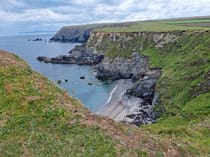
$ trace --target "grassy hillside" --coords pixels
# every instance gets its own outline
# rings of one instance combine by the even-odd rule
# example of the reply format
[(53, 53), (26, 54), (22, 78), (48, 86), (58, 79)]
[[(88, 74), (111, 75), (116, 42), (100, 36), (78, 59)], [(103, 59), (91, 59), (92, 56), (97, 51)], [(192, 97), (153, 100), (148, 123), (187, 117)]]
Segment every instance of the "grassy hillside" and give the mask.
[(0, 157), (7, 156), (51, 156), (104, 156), (105, 154), (109, 156), (115, 156), (116, 152), (113, 141), (106, 135), (105, 135), (95, 127), (86, 127), (80, 123), (83, 118), (89, 112), (82, 107), (78, 101), (68, 96), (67, 92), (61, 90), (39, 74), (35, 72), (33, 72), (27, 64), (19, 58), (5, 52), (0, 52), (0, 130)]
[[(172, 26), (171, 24), (166, 22), (161, 22), (147, 21), (145, 22), (137, 22), (134, 24), (128, 27), (119, 27), (111, 28), (113, 27), (108, 27), (101, 29), (95, 30), (98, 32), (162, 32), (169, 31), (182, 30), (203, 29), (205, 29), (200, 27), (195, 27), (175, 25), (173, 24)], [(208, 29), (207, 27), (206, 29)]]
[(172, 19), (166, 20), (162, 20), (159, 22), (163, 23), (166, 23), (176, 25), (184, 26), (203, 27), (210, 27), (210, 16), (204, 16), (202, 17), (186, 18)]
[(210, 22), (210, 17), (196, 17), (194, 18), (184, 18), (176, 19), (158, 20), (154, 20), (141, 22), (137, 21), (126, 27), (110, 27), (108, 26), (104, 28), (95, 30), (98, 32), (163, 32), (170, 31), (189, 30), (202, 30), (204, 29), (209, 30)]
[(159, 50), (155, 49), (150, 45), (142, 53), (150, 57), (150, 63), (151, 67), (162, 67), (162, 74), (157, 86), (157, 90), (160, 94), (161, 98), (161, 102), (165, 109), (165, 113), (160, 119), (157, 124), (153, 125), (149, 130), (156, 133), (162, 134), (165, 136), (173, 136), (178, 141), (188, 142), (189, 146), (184, 148), (186, 150), (196, 154), (200, 151), (206, 152), (210, 155), (210, 91), (210, 32), (189, 32), (183, 35), (177, 42), (166, 45), (163, 49)]

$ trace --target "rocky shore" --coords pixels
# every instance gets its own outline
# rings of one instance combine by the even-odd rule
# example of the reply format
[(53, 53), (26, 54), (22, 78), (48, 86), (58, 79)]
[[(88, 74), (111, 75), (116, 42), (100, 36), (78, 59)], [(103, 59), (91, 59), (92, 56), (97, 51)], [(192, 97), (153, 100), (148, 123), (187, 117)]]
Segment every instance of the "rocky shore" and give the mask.
[(150, 124), (154, 122), (155, 122), (156, 117), (156, 113), (154, 111), (154, 107), (156, 104), (158, 100), (158, 95), (156, 91), (155, 93), (155, 88), (156, 82), (160, 76), (161, 71), (159, 70), (161, 69), (158, 69), (154, 70), (148, 71), (141, 75), (138, 74), (139, 80), (135, 81), (136, 77), (135, 79), (123, 79), (119, 80), (114, 89), (113, 93), (111, 93), (111, 98), (107, 104), (100, 110), (99, 114), (101, 114), (105, 116), (107, 116), (117, 121), (122, 122), (126, 122), (134, 124), (138, 126), (142, 125), (143, 124)]
[(158, 95), (155, 91), (156, 82), (159, 78), (161, 73), (161, 69), (151, 69), (148, 67), (149, 63), (148, 58), (137, 53), (133, 52), (129, 58), (117, 57), (113, 59), (105, 58), (100, 64), (96, 65), (95, 69), (97, 78), (103, 80), (119, 80), (112, 94), (112, 98), (110, 100), (106, 105), (100, 112), (102, 115), (107, 116), (117, 121), (131, 123), (136, 125), (149, 124), (155, 122), (156, 116), (154, 111), (154, 107), (158, 99)]
[(57, 57), (51, 58), (50, 58), (43, 56), (38, 57), (37, 60), (42, 61), (46, 63), (63, 64), (71, 64), (88, 65), (92, 65), (100, 63), (104, 58), (104, 55), (99, 53), (93, 48), (89, 48), (84, 45), (78, 45), (73, 49), (71, 50), (68, 55), (62, 55)]

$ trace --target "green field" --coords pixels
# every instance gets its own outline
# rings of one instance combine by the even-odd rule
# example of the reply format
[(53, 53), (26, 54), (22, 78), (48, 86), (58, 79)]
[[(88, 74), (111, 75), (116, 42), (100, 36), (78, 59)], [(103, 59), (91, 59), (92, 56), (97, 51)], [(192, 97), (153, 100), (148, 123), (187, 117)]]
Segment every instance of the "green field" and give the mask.
[(174, 137), (174, 141), (182, 141), (188, 143), (188, 146), (183, 146), (184, 150), (200, 156), (203, 156), (197, 152), (205, 152), (210, 154), (210, 116), (210, 85), (209, 87), (210, 70), (210, 32), (194, 32), (183, 35), (175, 44), (168, 44), (161, 51), (150, 47), (141, 53), (150, 57), (150, 67), (162, 67), (162, 74), (156, 88), (160, 94), (162, 103), (163, 103), (165, 108), (164, 115), (160, 118), (158, 123), (148, 127), (150, 131), (161, 134), (167, 137)]
[(198, 20), (194, 19), (196, 20), (181, 20), (167, 21), (162, 23), (176, 24), (180, 24), (191, 23), (209, 23), (210, 21), (210, 19), (196, 19)]
[[(193, 19), (178, 19), (170, 20), (172, 19), (166, 20), (156, 20), (140, 22), (135, 22), (130, 25), (131, 26), (123, 27), (108, 27), (101, 29), (96, 30), (96, 32), (163, 32), (170, 31), (189, 30), (200, 30), (202, 29), (209, 30), (210, 28), (209, 29), (210, 18), (197, 18)], [(206, 25), (199, 26), (198, 23), (205, 23)], [(193, 25), (196, 23), (198, 25)]]

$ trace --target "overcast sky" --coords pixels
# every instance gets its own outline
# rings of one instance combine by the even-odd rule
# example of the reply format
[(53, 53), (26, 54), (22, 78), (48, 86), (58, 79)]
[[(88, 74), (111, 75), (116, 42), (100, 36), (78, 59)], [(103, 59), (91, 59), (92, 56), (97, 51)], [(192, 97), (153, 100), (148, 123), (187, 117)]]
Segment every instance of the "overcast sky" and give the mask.
[(110, 22), (128, 21), (141, 20), (156, 19), (169, 18), (181, 17), (200, 16), (210, 15), (210, 0), (1, 0), (0, 11), (0, 35), (13, 34), (17, 34), (22, 32), (45, 31), (56, 31), (65, 25), (70, 25), (91, 23)]

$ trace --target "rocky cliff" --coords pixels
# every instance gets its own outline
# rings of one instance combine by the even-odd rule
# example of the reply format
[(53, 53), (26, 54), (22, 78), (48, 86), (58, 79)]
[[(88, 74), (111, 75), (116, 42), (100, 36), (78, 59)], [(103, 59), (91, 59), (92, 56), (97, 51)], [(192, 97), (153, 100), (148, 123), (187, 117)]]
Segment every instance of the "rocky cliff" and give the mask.
[(61, 55), (57, 57), (50, 58), (43, 56), (36, 57), (38, 61), (42, 61), (46, 63), (63, 64), (71, 64), (88, 65), (92, 65), (100, 63), (104, 58), (104, 55), (99, 53), (93, 48), (86, 47), (86, 45), (76, 45), (74, 49), (70, 50), (69, 54), (67, 55)]
[(89, 38), (90, 34), (93, 30), (110, 27), (127, 27), (133, 23), (134, 22), (127, 22), (125, 23), (113, 23), (95, 24), (88, 25), (70, 26), (66, 26), (61, 28), (50, 40), (53, 41), (68, 42), (81, 43), (85, 43)]

